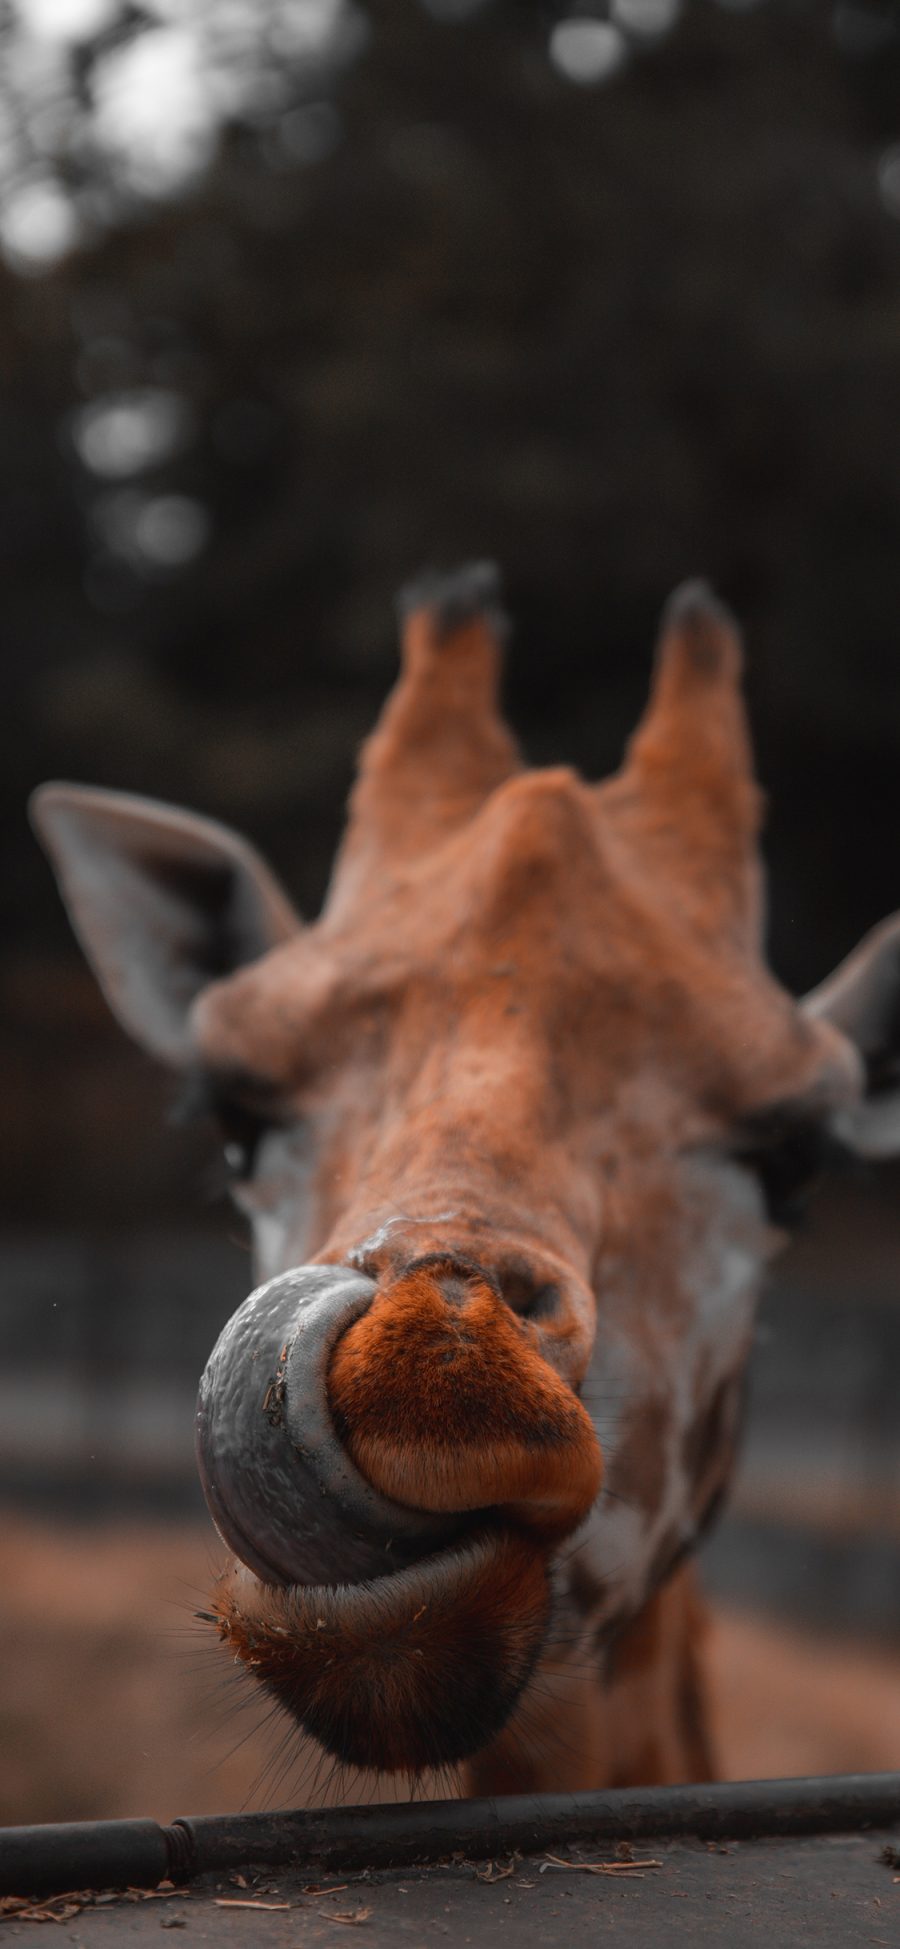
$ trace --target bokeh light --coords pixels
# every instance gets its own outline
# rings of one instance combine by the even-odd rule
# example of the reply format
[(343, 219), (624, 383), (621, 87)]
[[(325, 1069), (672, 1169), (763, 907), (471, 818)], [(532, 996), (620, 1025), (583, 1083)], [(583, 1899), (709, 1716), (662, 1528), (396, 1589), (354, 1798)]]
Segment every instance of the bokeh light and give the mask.
[(39, 273), (51, 267), (75, 247), (83, 233), (77, 210), (59, 182), (48, 176), (37, 176), (17, 182), (0, 209), (0, 249), (9, 267), (24, 274)]
[(192, 417), (187, 402), (171, 391), (147, 389), (100, 397), (74, 415), (73, 436), (76, 448), (85, 465), (95, 473), (110, 478), (123, 478), (148, 469), (169, 458), (182, 447), (190, 436)]
[(368, 19), (355, 0), (149, 0), (137, 11), (116, 0), (16, 0), (3, 26), (3, 66), (0, 75), (0, 248), (11, 266), (28, 274), (50, 269), (79, 242), (96, 237), (117, 221), (187, 190), (212, 163), (228, 130), (243, 126), (257, 131), (265, 160), (300, 166), (321, 160), (340, 141), (341, 123), (325, 96), (336, 74), (354, 61), (368, 43)]
[(628, 48), (624, 34), (612, 21), (582, 17), (571, 17), (558, 22), (551, 32), (549, 43), (550, 58), (554, 65), (567, 80), (586, 86), (594, 85), (609, 80), (622, 68), (627, 58)]
[(653, 39), (668, 32), (676, 25), (682, 10), (682, 0), (611, 0), (611, 19), (627, 33), (637, 38)]

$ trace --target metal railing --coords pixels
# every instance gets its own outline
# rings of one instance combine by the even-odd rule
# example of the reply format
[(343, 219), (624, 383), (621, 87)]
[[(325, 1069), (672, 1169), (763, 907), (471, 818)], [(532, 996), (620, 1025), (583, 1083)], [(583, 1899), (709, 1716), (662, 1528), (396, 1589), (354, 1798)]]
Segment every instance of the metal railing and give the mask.
[(152, 1887), (165, 1878), (182, 1882), (208, 1872), (222, 1873), (252, 1864), (273, 1868), (315, 1865), (318, 1870), (377, 1869), (425, 1864), (455, 1855), (478, 1859), (514, 1852), (532, 1853), (590, 1840), (612, 1842), (650, 1837), (736, 1839), (882, 1828), (900, 1823), (900, 1772), (534, 1796), (184, 1818), (165, 1827), (145, 1818), (0, 1829), (0, 1893), (43, 1893), (76, 1888)]

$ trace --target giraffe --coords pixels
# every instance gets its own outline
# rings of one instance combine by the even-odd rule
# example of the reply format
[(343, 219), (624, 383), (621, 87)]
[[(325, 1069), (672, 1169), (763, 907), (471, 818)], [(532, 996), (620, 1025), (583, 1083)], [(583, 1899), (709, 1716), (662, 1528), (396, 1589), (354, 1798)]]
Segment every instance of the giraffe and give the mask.
[(780, 1211), (836, 1144), (869, 1155), (900, 1149), (900, 1118), (892, 1081), (900, 974), (900, 915), (882, 924), (821, 988), (797, 1003), (765, 967), (760, 808), (740, 687), (741, 645), (733, 618), (702, 582), (681, 587), (664, 612), (648, 706), (616, 776), (594, 785), (567, 768), (527, 769), (496, 702), (505, 626), (494, 569), (480, 564), (416, 583), (402, 602), (402, 673), (363, 752), (322, 917), (307, 925), (248, 841), (208, 819), (128, 795), (57, 783), (40, 788), (32, 812), (81, 942), (120, 1023), (201, 1092), (221, 1125), (237, 1203), (252, 1225), (258, 1285), (224, 1328), (200, 1384), (196, 1453), (210, 1511), (230, 1553), (210, 1611), (222, 1642), (327, 1753), (347, 1765), (409, 1775), (451, 1767), (462, 1793), (556, 1790), (708, 1778), (714, 1771), (703, 1681), (704, 1611), (690, 1557), (721, 1501), (733, 1462), (760, 1275), (785, 1236)]

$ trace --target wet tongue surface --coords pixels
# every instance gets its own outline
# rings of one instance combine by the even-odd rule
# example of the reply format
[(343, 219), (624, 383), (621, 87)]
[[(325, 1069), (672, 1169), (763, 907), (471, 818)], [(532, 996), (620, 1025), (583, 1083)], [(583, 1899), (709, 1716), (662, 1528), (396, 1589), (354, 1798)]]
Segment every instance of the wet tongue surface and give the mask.
[(370, 1279), (342, 1267), (312, 1265), (278, 1276), (249, 1296), (224, 1328), (202, 1375), (197, 1408), (196, 1451), (202, 1485), (217, 1529), (242, 1562), (266, 1583), (331, 1585), (378, 1577), (437, 1548), (448, 1533), (447, 1523), (393, 1503), (361, 1475), (335, 1433), (326, 1395), (326, 1373), (336, 1340), (370, 1305), (376, 1289)]

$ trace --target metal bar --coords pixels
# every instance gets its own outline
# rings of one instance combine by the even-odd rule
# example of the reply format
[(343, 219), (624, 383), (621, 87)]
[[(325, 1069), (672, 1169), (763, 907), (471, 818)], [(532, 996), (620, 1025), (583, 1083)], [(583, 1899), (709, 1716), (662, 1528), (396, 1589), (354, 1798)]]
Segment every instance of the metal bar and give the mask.
[(151, 1887), (170, 1873), (170, 1853), (163, 1828), (149, 1818), (112, 1821), (64, 1823), (0, 1830), (0, 1893), (41, 1893), (87, 1887)]
[(458, 1855), (475, 1858), (558, 1849), (566, 1844), (658, 1837), (743, 1838), (889, 1827), (900, 1822), (900, 1773), (616, 1790), (607, 1792), (296, 1811), (178, 1819), (165, 1829), (149, 1821), (118, 1821), (0, 1830), (0, 1892), (34, 1893), (83, 1886), (151, 1886), (165, 1876), (181, 1881), (203, 1873), (220, 1873), (252, 1863), (273, 1867), (314, 1865), (320, 1870), (403, 1867)]

